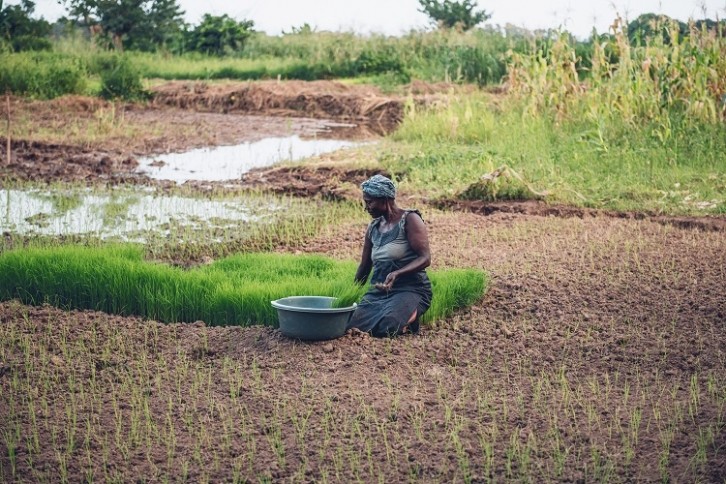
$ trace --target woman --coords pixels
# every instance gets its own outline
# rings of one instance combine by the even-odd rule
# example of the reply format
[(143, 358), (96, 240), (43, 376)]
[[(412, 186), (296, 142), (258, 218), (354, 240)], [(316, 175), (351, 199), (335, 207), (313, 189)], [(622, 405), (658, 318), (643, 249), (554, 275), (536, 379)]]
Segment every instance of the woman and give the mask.
[(395, 202), (396, 188), (391, 180), (381, 175), (376, 175), (361, 184), (366, 211), (374, 218), (367, 228), (360, 264), (355, 275), (355, 282), (365, 284), (372, 269), (371, 286), (358, 305), (348, 324), (348, 328), (355, 328), (379, 337), (418, 331), (420, 318), (430, 306), (432, 295), (431, 285), (425, 271), (431, 261), (427, 231), (420, 213), (416, 210), (405, 210), (398, 207)]

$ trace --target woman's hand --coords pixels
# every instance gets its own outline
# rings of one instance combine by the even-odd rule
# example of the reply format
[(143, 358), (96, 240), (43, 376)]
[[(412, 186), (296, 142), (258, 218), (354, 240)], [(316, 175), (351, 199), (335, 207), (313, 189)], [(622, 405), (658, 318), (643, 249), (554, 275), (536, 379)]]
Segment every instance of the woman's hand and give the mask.
[(396, 271), (392, 271), (394, 272), (389, 273), (386, 278), (383, 284), (382, 285), (382, 289), (388, 291), (391, 289), (396, 280), (398, 276), (398, 272)]

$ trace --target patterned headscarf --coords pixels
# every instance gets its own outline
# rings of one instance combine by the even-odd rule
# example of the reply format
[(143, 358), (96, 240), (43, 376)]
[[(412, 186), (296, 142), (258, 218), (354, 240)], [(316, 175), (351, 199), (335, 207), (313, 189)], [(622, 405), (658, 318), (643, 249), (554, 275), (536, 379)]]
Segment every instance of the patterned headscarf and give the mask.
[(362, 191), (371, 197), (376, 198), (395, 198), (396, 194), (396, 187), (390, 179), (382, 175), (378, 174), (372, 177), (361, 184)]

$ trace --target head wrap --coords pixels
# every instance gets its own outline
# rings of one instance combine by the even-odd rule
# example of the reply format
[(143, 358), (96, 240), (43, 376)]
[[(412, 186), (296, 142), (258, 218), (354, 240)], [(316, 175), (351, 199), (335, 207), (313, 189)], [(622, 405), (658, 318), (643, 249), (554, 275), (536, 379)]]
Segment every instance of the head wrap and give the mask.
[(377, 174), (362, 183), (361, 186), (363, 192), (373, 198), (395, 198), (396, 194), (396, 187), (390, 179), (382, 175)]

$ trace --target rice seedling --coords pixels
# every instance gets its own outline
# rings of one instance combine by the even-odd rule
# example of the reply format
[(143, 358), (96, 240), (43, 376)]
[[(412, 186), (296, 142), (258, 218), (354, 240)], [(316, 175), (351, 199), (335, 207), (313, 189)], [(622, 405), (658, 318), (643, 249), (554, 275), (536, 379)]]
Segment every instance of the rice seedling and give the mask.
[[(276, 311), (268, 304), (271, 300), (294, 295), (321, 295), (337, 297), (341, 305), (348, 305), (360, 298), (367, 288), (352, 284), (351, 274), (355, 273), (355, 263), (351, 261), (336, 261), (320, 256), (298, 256), (275, 254), (253, 253), (228, 257), (207, 266), (189, 270), (144, 261), (142, 247), (127, 245), (105, 247), (62, 247), (12, 250), (0, 255), (0, 300), (17, 299), (32, 304), (49, 303), (63, 307), (96, 309), (119, 315), (138, 315), (165, 322), (193, 321), (202, 320), (212, 325), (245, 325), (256, 324), (275, 325)], [(430, 322), (449, 314), (455, 309), (470, 305), (484, 293), (487, 279), (481, 271), (471, 270), (433, 271), (431, 278), (436, 296), (423, 321)]]

